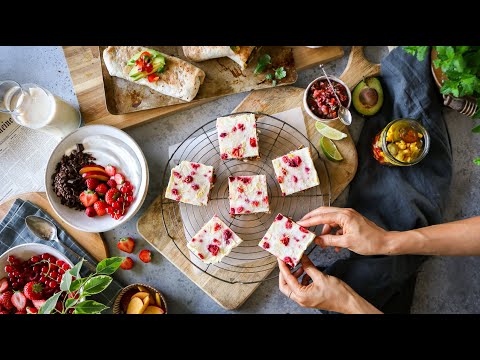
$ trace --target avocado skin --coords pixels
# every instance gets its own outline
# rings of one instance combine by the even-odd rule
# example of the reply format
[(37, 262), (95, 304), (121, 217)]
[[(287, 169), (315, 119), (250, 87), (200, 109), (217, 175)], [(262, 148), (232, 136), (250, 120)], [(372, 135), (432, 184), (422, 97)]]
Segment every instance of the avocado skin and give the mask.
[[(370, 77), (366, 78), (357, 84), (353, 91), (352, 96), (352, 103), (356, 111), (360, 114), (366, 117), (372, 116), (379, 112), (383, 104), (384, 96), (383, 89), (380, 82), (378, 78)], [(361, 91), (368, 88), (370, 88), (375, 90), (378, 96), (377, 102), (372, 107), (367, 104), (361, 102)]]

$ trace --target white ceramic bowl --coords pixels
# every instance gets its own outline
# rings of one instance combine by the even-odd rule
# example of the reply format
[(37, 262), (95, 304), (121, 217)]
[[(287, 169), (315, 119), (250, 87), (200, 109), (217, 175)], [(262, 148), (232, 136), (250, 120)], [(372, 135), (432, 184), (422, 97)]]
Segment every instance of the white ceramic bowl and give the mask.
[(19, 259), (23, 261), (27, 260), (34, 255), (40, 255), (44, 253), (48, 253), (56, 257), (57, 259), (62, 260), (68, 264), (72, 267), (75, 265), (62, 253), (56, 249), (50, 246), (45, 244), (33, 243), (28, 243), (26, 244), (22, 244), (11, 248), (4, 253), (0, 257), (0, 279), (8, 275), (7, 274), (4, 269), (7, 264), (7, 260), (9, 255), (13, 255)]
[[(145, 200), (149, 179), (147, 163), (142, 151), (135, 141), (123, 131), (107, 125), (87, 125), (76, 130), (64, 138), (53, 151), (48, 162), (45, 174), (45, 186), (48, 199), (51, 206), (58, 216), (69, 225), (84, 232), (105, 232), (123, 224), (133, 217)], [(57, 164), (68, 150), (73, 148), (80, 143), (84, 143), (85, 148), (84, 152), (90, 153), (97, 158), (96, 163), (105, 167), (109, 163), (116, 166), (118, 170), (124, 174), (134, 187), (134, 200), (125, 215), (117, 221), (107, 214), (103, 216), (87, 217), (84, 211), (75, 210), (61, 204), (60, 198), (55, 193), (52, 186), (52, 178)], [(123, 163), (123, 167), (118, 165)]]
[[(333, 119), (325, 119), (318, 116), (313, 113), (310, 109), (307, 103), (307, 99), (308, 95), (310, 89), (313, 84), (314, 83), (319, 80), (326, 80), (326, 76), (320, 76), (312, 81), (307, 87), (304, 93), (303, 102), (304, 108), (307, 113), (314, 119), (323, 122), (328, 122), (338, 120), (338, 117)], [(330, 76), (329, 74), (329, 78), (332, 82), (334, 81), (339, 83), (342, 84), (345, 88), (347, 92), (348, 97), (348, 101), (347, 108), (350, 108), (351, 102), (351, 92), (347, 85), (341, 80), (334, 76)]]

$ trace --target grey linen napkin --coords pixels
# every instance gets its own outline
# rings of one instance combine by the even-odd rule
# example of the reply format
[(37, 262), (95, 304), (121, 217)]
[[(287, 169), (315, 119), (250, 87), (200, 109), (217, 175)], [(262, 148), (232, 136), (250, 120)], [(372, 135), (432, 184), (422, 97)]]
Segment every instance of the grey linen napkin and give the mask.
[[(347, 206), (353, 208), (386, 230), (403, 231), (435, 224), (442, 222), (452, 176), (452, 151), (447, 127), (441, 111), (440, 94), (432, 78), (429, 58), (421, 63), (398, 47), (389, 54), (382, 62), (382, 83), (385, 99), (381, 112), (365, 121), (357, 147), (358, 155), (358, 171), (351, 184)], [(427, 257), (411, 255), (393, 256), (361, 256), (351, 252), (350, 258), (338, 261), (326, 269), (326, 273), (340, 278), (346, 282), (361, 295), (385, 312), (394, 313), (408, 313), (412, 301), (417, 271)], [(430, 152), (419, 164), (409, 167), (389, 167), (380, 165), (372, 156), (371, 144), (374, 136), (392, 120), (405, 117), (419, 120), (429, 133), (431, 138)]]
[[(56, 221), (47, 214), (30, 202), (19, 199), (17, 199), (12, 206), (8, 213), (0, 224), (0, 254), (15, 246), (27, 243), (39, 243), (46, 244), (46, 242), (39, 239), (31, 233), (25, 224), (25, 217), (31, 215), (36, 215), (49, 220), (57, 226), (59, 239), (67, 246), (83, 257), (91, 263), (96, 265), (96, 261), (73, 241)], [(110, 308), (103, 313), (110, 313), (117, 294), (124, 286), (114, 279), (107, 289), (101, 293), (91, 297), (92, 299), (101, 302)], [(61, 252), (75, 264), (79, 261), (77, 258), (65, 252), (63, 248), (54, 242), (47, 243)], [(89, 275), (89, 270), (84, 266), (81, 272), (82, 278)]]

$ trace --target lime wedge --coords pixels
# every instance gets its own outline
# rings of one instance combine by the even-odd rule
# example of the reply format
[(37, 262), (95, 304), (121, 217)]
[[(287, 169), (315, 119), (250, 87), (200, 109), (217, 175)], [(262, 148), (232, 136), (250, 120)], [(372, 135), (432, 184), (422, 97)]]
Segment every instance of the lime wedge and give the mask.
[(317, 120), (315, 126), (317, 131), (323, 136), (328, 138), (332, 140), (339, 140), (343, 139), (347, 137), (347, 134), (346, 134), (327, 125)]
[(321, 138), (320, 142), (320, 146), (323, 152), (327, 158), (328, 159), (332, 161), (340, 161), (344, 159), (333, 142), (333, 141), (324, 136), (324, 137)]

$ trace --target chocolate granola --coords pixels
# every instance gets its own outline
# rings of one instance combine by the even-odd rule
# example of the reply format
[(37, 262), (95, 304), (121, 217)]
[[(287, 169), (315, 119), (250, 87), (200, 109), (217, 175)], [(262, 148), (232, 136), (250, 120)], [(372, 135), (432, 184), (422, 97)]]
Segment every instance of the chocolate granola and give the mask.
[(85, 209), (84, 205), (80, 202), (79, 196), (85, 187), (82, 177), (79, 172), (82, 167), (92, 163), (95, 159), (92, 155), (84, 152), (84, 148), (82, 144), (77, 144), (76, 150), (73, 150), (69, 156), (64, 155), (61, 160), (56, 166), (55, 172), (52, 176), (53, 181), (52, 186), (56, 194), (61, 200), (61, 204), (77, 210), (83, 210)]

